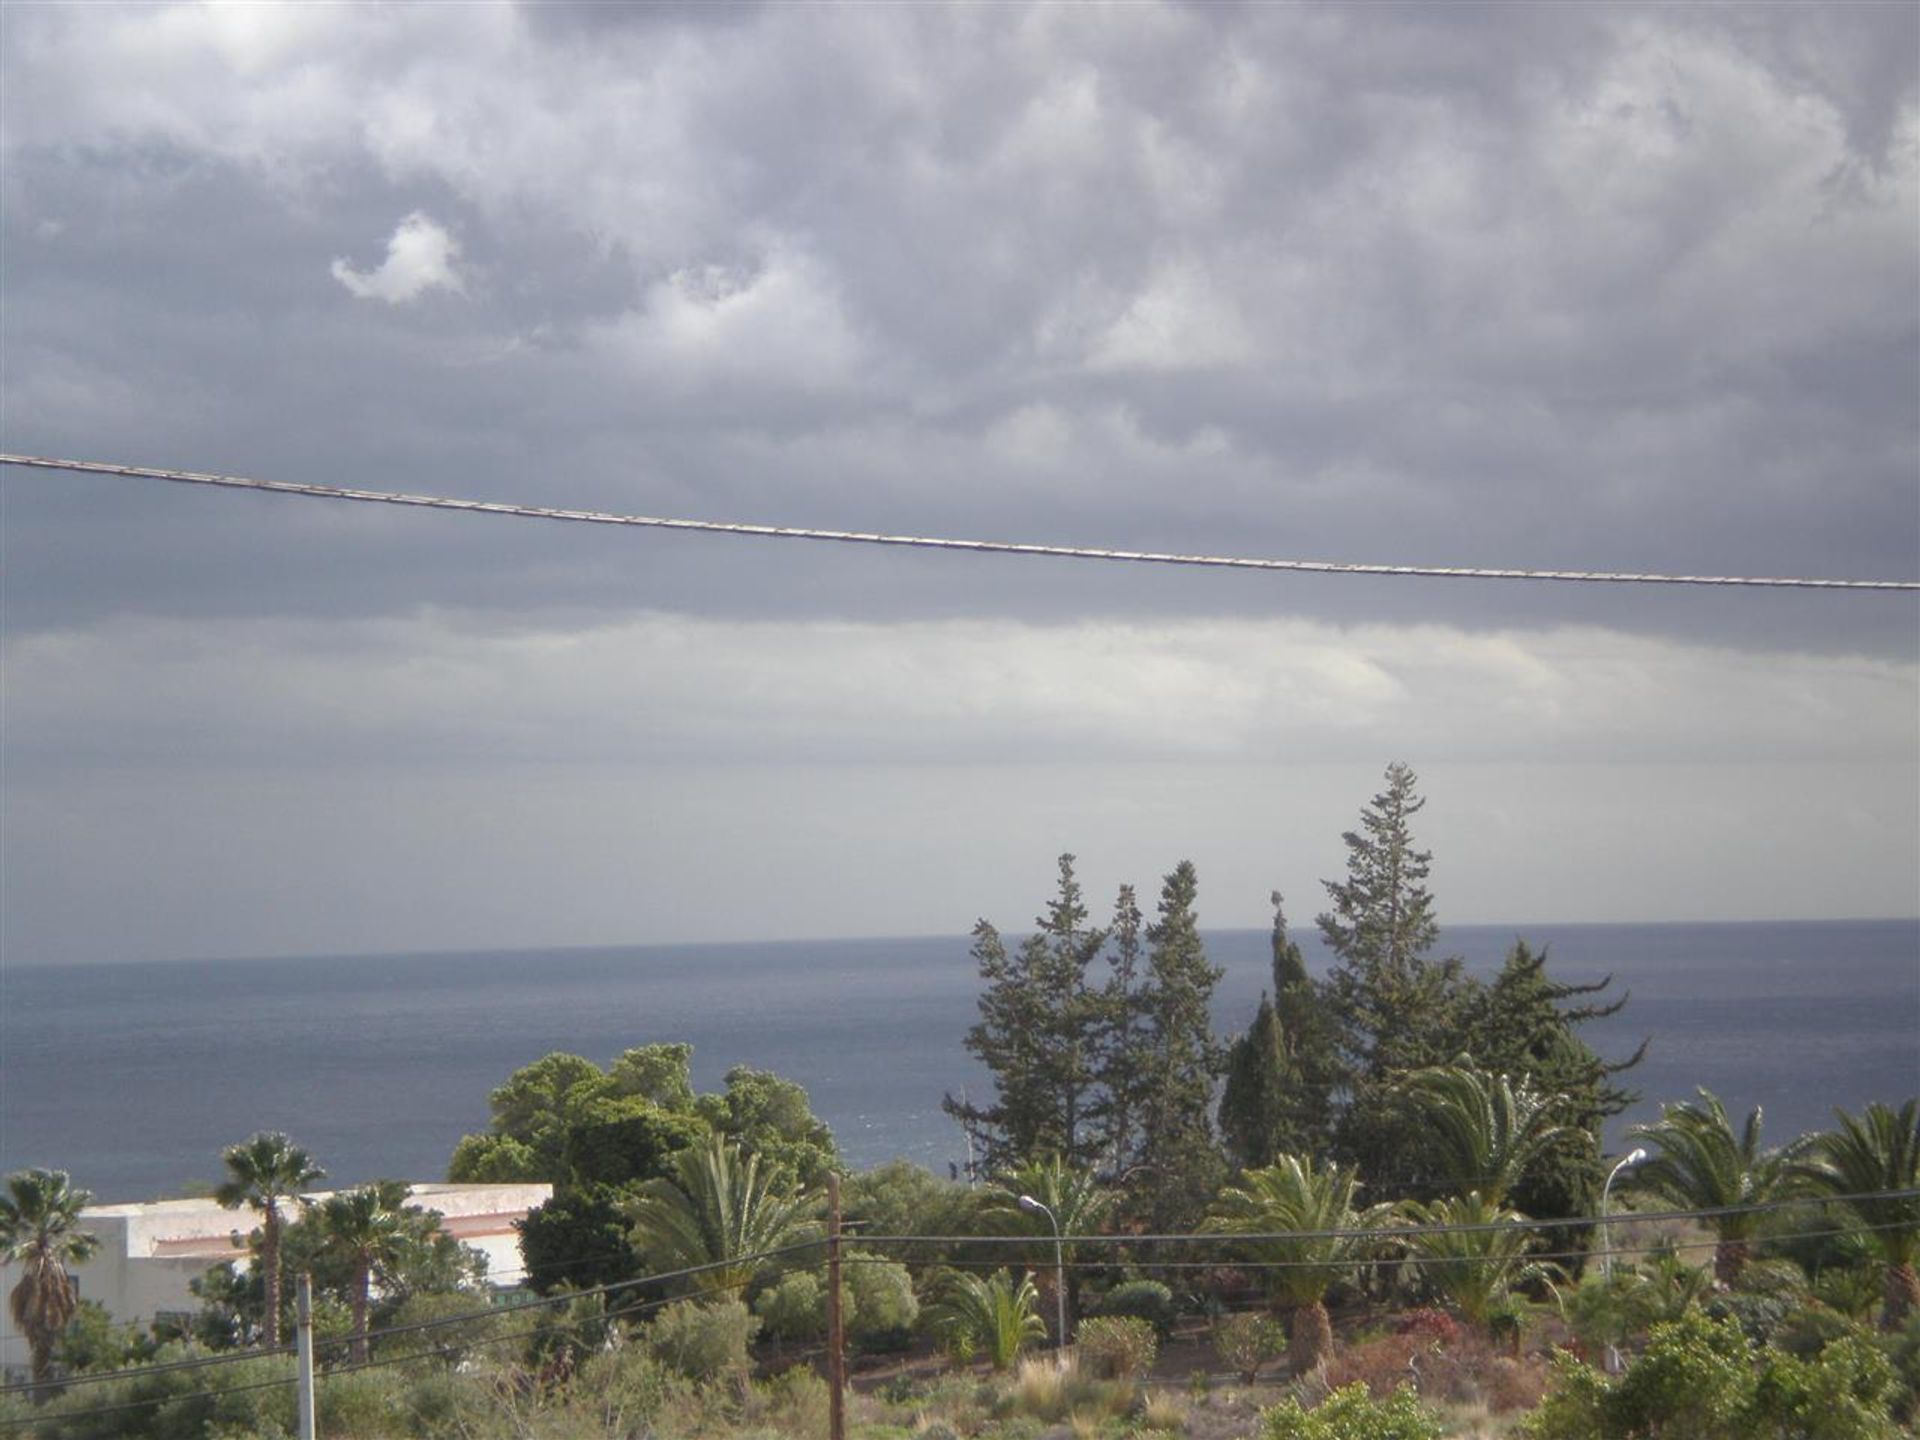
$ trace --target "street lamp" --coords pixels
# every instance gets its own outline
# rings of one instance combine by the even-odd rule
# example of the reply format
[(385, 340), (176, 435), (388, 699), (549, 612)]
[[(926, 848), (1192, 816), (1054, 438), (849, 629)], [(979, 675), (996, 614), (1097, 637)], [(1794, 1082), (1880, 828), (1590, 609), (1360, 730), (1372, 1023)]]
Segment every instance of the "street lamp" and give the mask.
[[(1604, 1183), (1599, 1207), (1602, 1277), (1604, 1282), (1610, 1283), (1612, 1276), (1612, 1250), (1610, 1228), (1607, 1223), (1609, 1194), (1613, 1182), (1622, 1170), (1638, 1164), (1648, 1158), (1648, 1153), (1644, 1148), (1636, 1147), (1612, 1167)], [(1618, 1374), (1622, 1367), (1620, 1355), (1616, 1346), (1610, 1343), (1606, 1347), (1604, 1363), (1607, 1373)]]
[(1023, 1194), (1018, 1197), (1018, 1206), (1026, 1212), (1044, 1214), (1049, 1220), (1055, 1240), (1056, 1260), (1057, 1343), (1063, 1351), (1067, 1343), (1065, 1274), (1062, 1242), (1057, 1218), (1050, 1208), (1030, 1195)]

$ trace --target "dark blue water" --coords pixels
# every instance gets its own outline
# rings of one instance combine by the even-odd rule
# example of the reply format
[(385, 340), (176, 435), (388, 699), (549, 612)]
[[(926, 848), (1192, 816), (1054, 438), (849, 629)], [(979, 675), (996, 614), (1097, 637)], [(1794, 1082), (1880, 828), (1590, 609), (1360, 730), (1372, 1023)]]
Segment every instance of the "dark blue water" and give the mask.
[[(940, 1169), (963, 1153), (957, 1130), (939, 1111), (944, 1091), (986, 1086), (960, 1042), (974, 1015), (977, 981), (964, 938), (691, 946), (10, 969), (0, 976), (0, 1173), (33, 1164), (65, 1168), (103, 1200), (144, 1199), (217, 1174), (221, 1147), (262, 1128), (287, 1130), (344, 1183), (384, 1175), (438, 1179), (459, 1136), (486, 1126), (488, 1091), (517, 1066), (560, 1048), (604, 1063), (628, 1045), (690, 1040), (698, 1086), (717, 1089), (726, 1068), (745, 1062), (801, 1081), (857, 1166), (903, 1155)], [(1646, 1096), (1631, 1121), (1705, 1084), (1738, 1110), (1764, 1104), (1770, 1138), (1827, 1124), (1831, 1109), (1920, 1093), (1920, 921), (1529, 926), (1528, 940), (1551, 945), (1553, 974), (1583, 981), (1611, 972), (1634, 997), (1621, 1015), (1587, 1028), (1588, 1041), (1615, 1058), (1649, 1037), (1649, 1057), (1629, 1078)], [(1210, 932), (1209, 953), (1228, 971), (1215, 998), (1216, 1029), (1243, 1028), (1269, 972), (1264, 932)], [(1516, 934), (1511, 927), (1451, 927), (1441, 945), (1480, 972), (1495, 968)], [(1315, 938), (1301, 934), (1310, 965), (1325, 966)]]

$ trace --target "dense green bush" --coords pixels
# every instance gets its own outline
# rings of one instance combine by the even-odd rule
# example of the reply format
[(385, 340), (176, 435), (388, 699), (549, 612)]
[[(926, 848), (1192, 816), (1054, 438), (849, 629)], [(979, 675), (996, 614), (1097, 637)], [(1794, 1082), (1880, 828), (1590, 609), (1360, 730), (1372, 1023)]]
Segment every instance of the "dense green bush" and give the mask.
[(647, 1326), (648, 1343), (655, 1357), (676, 1371), (694, 1380), (709, 1380), (745, 1374), (749, 1366), (748, 1347), (760, 1323), (743, 1302), (731, 1299), (714, 1302), (682, 1301), (667, 1307)]
[(1399, 1389), (1386, 1399), (1375, 1399), (1364, 1384), (1356, 1383), (1334, 1392), (1312, 1410), (1305, 1409), (1293, 1396), (1263, 1414), (1267, 1440), (1440, 1440), (1444, 1430), (1439, 1419), (1422, 1405), (1410, 1389)]
[(1554, 1388), (1522, 1432), (1534, 1440), (1635, 1440), (1647, 1436), (1685, 1436), (1689, 1440), (1889, 1440), (1896, 1432), (1890, 1409), (1896, 1381), (1889, 1360), (1862, 1337), (1844, 1335), (1807, 1360), (1772, 1349), (1756, 1352), (1737, 1323), (1693, 1314), (1655, 1328), (1645, 1354), (1613, 1384), (1570, 1357), (1559, 1356)]
[(1105, 1316), (1088, 1319), (1080, 1324), (1075, 1339), (1080, 1368), (1093, 1377), (1103, 1379), (1138, 1380), (1150, 1370), (1158, 1349), (1158, 1336), (1150, 1322), (1136, 1317), (1122, 1316)]
[(873, 1255), (850, 1250), (843, 1257), (842, 1281), (846, 1296), (843, 1304), (848, 1312), (845, 1322), (850, 1340), (859, 1348), (875, 1353), (908, 1348), (919, 1311), (910, 1273), (904, 1265)]
[(1116, 1286), (1100, 1299), (1094, 1308), (1095, 1315), (1105, 1317), (1133, 1317), (1148, 1321), (1163, 1340), (1171, 1334), (1176, 1316), (1176, 1309), (1172, 1293), (1166, 1285), (1153, 1280), (1133, 1280)]
[(795, 1271), (784, 1276), (755, 1299), (753, 1309), (761, 1321), (764, 1333), (777, 1342), (804, 1343), (822, 1338), (827, 1331), (826, 1288), (821, 1278), (811, 1271)]

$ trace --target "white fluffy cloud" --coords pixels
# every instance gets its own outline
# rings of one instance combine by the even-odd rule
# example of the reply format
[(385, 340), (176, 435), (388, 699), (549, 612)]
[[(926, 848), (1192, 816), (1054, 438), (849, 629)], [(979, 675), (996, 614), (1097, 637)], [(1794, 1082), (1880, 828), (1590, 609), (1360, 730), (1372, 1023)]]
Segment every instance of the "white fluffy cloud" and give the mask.
[(379, 267), (363, 272), (355, 269), (345, 258), (336, 258), (331, 265), (332, 276), (356, 298), (381, 300), (392, 306), (407, 303), (430, 290), (441, 289), (460, 293), (465, 287), (456, 265), (460, 255), (460, 244), (446, 229), (418, 210), (402, 218), (388, 241), (385, 259)]

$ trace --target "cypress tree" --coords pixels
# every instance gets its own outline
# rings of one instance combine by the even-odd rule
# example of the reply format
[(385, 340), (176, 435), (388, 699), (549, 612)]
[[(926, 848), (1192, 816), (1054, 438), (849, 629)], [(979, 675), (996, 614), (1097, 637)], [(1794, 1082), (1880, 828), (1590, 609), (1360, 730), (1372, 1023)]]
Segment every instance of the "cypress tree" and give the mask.
[(1208, 961), (1196, 914), (1197, 873), (1191, 862), (1182, 860), (1164, 880), (1157, 920), (1147, 929), (1148, 957), (1139, 1003), (1145, 1048), (1141, 1146), (1137, 1163), (1144, 1181), (1139, 1188), (1149, 1222), (1157, 1229), (1174, 1227), (1196, 1217), (1219, 1180), (1220, 1160), (1210, 1121), (1214, 1089), (1224, 1058), (1212, 1032), (1210, 1006), (1213, 989), (1224, 972)]
[(1143, 955), (1142, 938), (1143, 922), (1132, 885), (1119, 887), (1109, 945), (1110, 976), (1100, 996), (1095, 1041), (1097, 1055), (1095, 1067), (1100, 1089), (1090, 1118), (1098, 1136), (1101, 1171), (1110, 1177), (1121, 1175), (1139, 1161), (1140, 1120), (1148, 1086), (1139, 977)]
[(1395, 1075), (1451, 1059), (1465, 987), (1458, 959), (1436, 961), (1426, 958), (1439, 933), (1431, 896), (1425, 885), (1432, 853), (1414, 848), (1410, 824), (1426, 802), (1416, 793), (1417, 777), (1409, 766), (1396, 761), (1386, 768), (1386, 787), (1362, 813), (1360, 829), (1342, 836), (1348, 851), (1347, 880), (1324, 882), (1333, 907), (1316, 918), (1323, 938), (1337, 959), (1325, 991), (1335, 1021), (1349, 1101), (1339, 1126), (1339, 1145), (1376, 1187), (1391, 1188), (1412, 1179), (1409, 1122), (1388, 1092)]
[(1219, 1126), (1231, 1157), (1245, 1169), (1262, 1168), (1281, 1154), (1325, 1155), (1330, 1139), (1333, 1095), (1340, 1073), (1331, 1019), (1299, 949), (1288, 933), (1281, 893), (1271, 895), (1275, 910), (1272, 935), (1273, 995), (1263, 994), (1251, 1028), (1233, 1042), (1227, 1057), (1227, 1075), (1219, 1112)]
[(1095, 1066), (1101, 1003), (1088, 981), (1088, 969), (1105, 944), (1105, 931), (1086, 928), (1088, 915), (1069, 853), (1060, 857), (1057, 895), (1031, 933), (1010, 956), (997, 930), (983, 918), (975, 927), (973, 954), (984, 984), (978, 1003), (981, 1018), (968, 1032), (964, 1045), (993, 1073), (996, 1103), (982, 1108), (948, 1094), (942, 1107), (962, 1124), (981, 1151), (986, 1170), (1008, 1169), (1024, 1160), (1056, 1154), (1075, 1164), (1088, 1164), (1098, 1152), (1100, 1138), (1089, 1121), (1095, 1112)]

